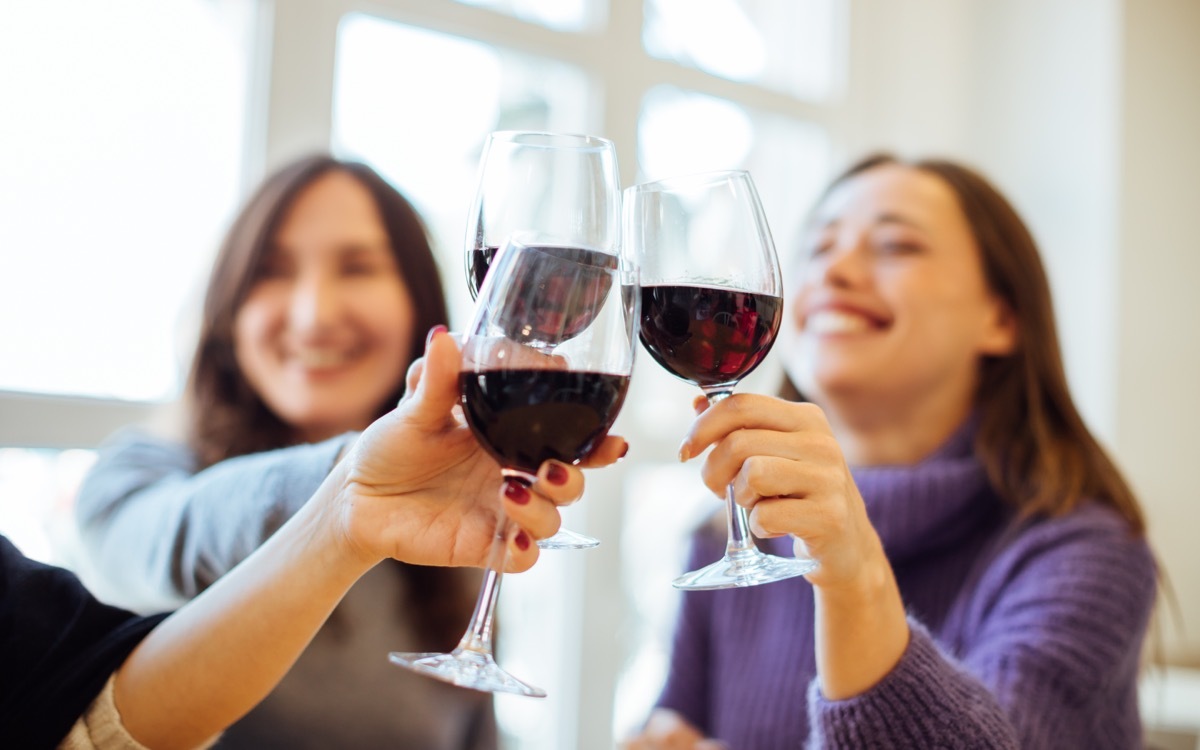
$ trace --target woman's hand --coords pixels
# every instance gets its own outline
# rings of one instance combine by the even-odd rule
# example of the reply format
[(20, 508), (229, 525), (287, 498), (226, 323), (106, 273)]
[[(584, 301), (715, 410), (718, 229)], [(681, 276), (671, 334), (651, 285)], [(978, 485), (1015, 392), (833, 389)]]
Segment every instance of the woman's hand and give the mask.
[(822, 693), (830, 700), (841, 700), (863, 693), (889, 673), (899, 661), (908, 645), (909, 631), (902, 600), (880, 539), (870, 523), (863, 500), (823, 412), (813, 404), (788, 402), (752, 394), (736, 394), (707, 409), (702, 397), (694, 405), (700, 414), (681, 447), (680, 458), (686, 460), (713, 445), (702, 472), (706, 486), (723, 496), (727, 485), (732, 485), (736, 502), (750, 510), (751, 529), (760, 536), (794, 535), (796, 554), (808, 554), (820, 564), (805, 577), (814, 585), (816, 662)]
[[(382, 417), (365, 430), (330, 477), (339, 484), (334, 509), (349, 546), (371, 559), (390, 557), (416, 564), (450, 566), (484, 566), (502, 507), (508, 519), (508, 571), (522, 571), (533, 565), (539, 553), (534, 540), (551, 536), (561, 525), (557, 507), (579, 499), (584, 483), (580, 468), (554, 461), (544, 463), (532, 488), (513, 482), (502, 482), (499, 465), (480, 446), (458, 413), (460, 352), (453, 338), (441, 331), (430, 336), (425, 357), (410, 368), (407, 392), (397, 409)], [(584, 465), (601, 466), (616, 462), (628, 447), (623, 438), (608, 436)]]
[(727, 750), (727, 744), (718, 741), (704, 738), (700, 731), (690, 724), (677, 712), (666, 709), (654, 709), (641, 732), (620, 745), (620, 750)]
[(863, 500), (823, 412), (814, 404), (789, 402), (754, 394), (734, 394), (710, 408), (702, 396), (694, 403), (699, 415), (682, 444), (679, 457), (684, 461), (713, 445), (713, 449), (703, 465), (702, 475), (706, 486), (723, 498), (728, 485), (732, 484), (736, 502), (749, 510), (752, 530), (760, 537), (795, 536), (797, 555), (806, 554), (819, 562), (819, 567), (806, 577), (815, 587), (832, 588), (854, 586), (872, 573), (871, 566), (886, 565), (881, 544), (868, 518)]

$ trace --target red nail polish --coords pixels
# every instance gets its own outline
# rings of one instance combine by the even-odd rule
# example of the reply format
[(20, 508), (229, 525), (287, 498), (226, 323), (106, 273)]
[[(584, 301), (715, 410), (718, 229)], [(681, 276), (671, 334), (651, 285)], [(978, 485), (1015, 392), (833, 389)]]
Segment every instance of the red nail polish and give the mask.
[(511, 501), (519, 505), (524, 505), (528, 503), (530, 499), (530, 494), (527, 488), (519, 482), (510, 480), (505, 482), (504, 491), (505, 497)]
[(618, 459), (623, 458), (628, 454), (630, 445), (626, 442)]
[(432, 327), (427, 334), (426, 345), (427, 349), (434, 337), (440, 333), (448, 332), (447, 326), (439, 324)]
[(515, 536), (514, 541), (517, 547), (522, 551), (527, 550), (530, 544), (530, 539), (526, 532), (522, 530)]
[(555, 485), (561, 486), (566, 484), (569, 479), (569, 474), (565, 468), (557, 464), (551, 464), (546, 473), (546, 477), (549, 482)]

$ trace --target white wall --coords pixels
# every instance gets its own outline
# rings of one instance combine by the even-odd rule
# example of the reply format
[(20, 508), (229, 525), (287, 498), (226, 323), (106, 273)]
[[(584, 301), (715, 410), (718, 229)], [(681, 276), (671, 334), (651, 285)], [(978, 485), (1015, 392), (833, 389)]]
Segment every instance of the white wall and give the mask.
[(1069, 379), (1082, 414), (1137, 488), (1149, 516), (1151, 541), (1164, 564), (1190, 633), (1165, 624), (1162, 644), (1169, 662), (1200, 665), (1200, 545), (1193, 539), (1200, 530), (1200, 504), (1189, 467), (1200, 444), (1200, 287), (1200, 237), (1189, 221), (1200, 209), (1200, 1), (1180, 0), (856, 0), (852, 17), (851, 98), (841, 138), (848, 156), (882, 145), (908, 155), (941, 154), (961, 158), (983, 169), (1013, 200), (1039, 240), (1051, 279)]

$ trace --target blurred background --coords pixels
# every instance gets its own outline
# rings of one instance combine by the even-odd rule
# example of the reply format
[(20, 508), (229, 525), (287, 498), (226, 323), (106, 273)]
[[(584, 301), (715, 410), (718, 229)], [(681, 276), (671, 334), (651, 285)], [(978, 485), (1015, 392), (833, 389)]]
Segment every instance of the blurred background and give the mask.
[[(495, 129), (534, 129), (599, 134), (617, 142), (623, 185), (704, 169), (743, 168), (753, 172), (787, 272), (804, 214), (827, 178), (866, 149), (889, 148), (908, 156), (942, 154), (979, 166), (1012, 198), (1033, 229), (1049, 266), (1072, 387), (1086, 419), (1132, 480), (1148, 511), (1151, 537), (1175, 596), (1159, 606), (1142, 699), (1146, 722), (1177, 747), (1193, 747), (1200, 722), (1200, 500), (1192, 470), (1200, 437), (1200, 232), (1200, 2), (1194, 0), (300, 0), (45, 0), (0, 2), (0, 532), (32, 557), (79, 569), (70, 509), (75, 486), (94, 458), (90, 449), (118, 426), (137, 421), (169, 430), (191, 347), (201, 285), (234, 208), (267, 169), (314, 148), (368, 161), (411, 198), (430, 222), (456, 326), (470, 315), (462, 261), (464, 225), (482, 139)], [(508, 748), (608, 748), (643, 718), (662, 681), (676, 596), (671, 586), (692, 527), (720, 506), (698, 483), (698, 465), (674, 463), (675, 449), (690, 422), (692, 390), (655, 367), (641, 367), (617, 428), (634, 446), (620, 466), (589, 474), (588, 500), (568, 510), (566, 524), (604, 540), (596, 551), (547, 553), (533, 572), (507, 579), (500, 609), (504, 666), (550, 692), (548, 700), (497, 699)], [(771, 391), (780, 373), (770, 357), (742, 388)]]

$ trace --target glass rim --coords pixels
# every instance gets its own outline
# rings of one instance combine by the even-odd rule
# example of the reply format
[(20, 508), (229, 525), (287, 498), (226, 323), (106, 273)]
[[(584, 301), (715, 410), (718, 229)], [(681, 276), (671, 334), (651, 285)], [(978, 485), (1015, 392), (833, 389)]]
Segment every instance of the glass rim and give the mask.
[(632, 185), (623, 191), (629, 194), (635, 192), (657, 192), (676, 189), (683, 187), (698, 189), (723, 181), (744, 180), (753, 186), (753, 181), (749, 170), (715, 170), (676, 175), (653, 181)]
[(564, 146), (582, 151), (593, 150), (612, 150), (615, 154), (615, 145), (612, 140), (590, 134), (527, 130), (499, 130), (488, 133), (488, 143), (506, 142), (533, 148), (560, 148)]

